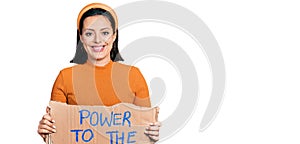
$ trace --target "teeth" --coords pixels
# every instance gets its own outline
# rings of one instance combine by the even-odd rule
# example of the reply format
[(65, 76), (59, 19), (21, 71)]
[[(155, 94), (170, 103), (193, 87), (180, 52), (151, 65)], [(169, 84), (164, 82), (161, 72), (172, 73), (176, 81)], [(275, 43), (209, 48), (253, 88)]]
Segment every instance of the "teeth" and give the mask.
[(101, 52), (104, 48), (104, 46), (92, 46), (93, 50), (93, 51), (97, 52)]

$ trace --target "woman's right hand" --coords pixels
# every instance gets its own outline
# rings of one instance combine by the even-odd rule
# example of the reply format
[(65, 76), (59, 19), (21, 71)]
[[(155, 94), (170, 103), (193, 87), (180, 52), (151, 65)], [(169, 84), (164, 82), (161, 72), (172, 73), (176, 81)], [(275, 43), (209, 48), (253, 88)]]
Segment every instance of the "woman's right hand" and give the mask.
[(38, 134), (44, 139), (45, 142), (46, 135), (53, 133), (57, 132), (56, 131), (56, 127), (54, 126), (54, 122), (55, 122), (50, 115), (50, 107), (47, 107), (46, 112), (47, 112), (42, 118), (39, 123), (38, 128), (38, 132), (37, 130)]

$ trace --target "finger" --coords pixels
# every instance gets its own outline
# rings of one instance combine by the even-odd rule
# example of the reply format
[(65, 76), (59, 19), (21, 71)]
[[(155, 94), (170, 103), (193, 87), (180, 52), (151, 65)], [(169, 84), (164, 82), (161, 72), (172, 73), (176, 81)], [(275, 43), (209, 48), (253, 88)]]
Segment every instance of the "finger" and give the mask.
[(56, 128), (53, 123), (48, 120), (44, 119), (43, 118), (40, 122), (40, 125), (46, 125), (55, 129)]
[(158, 138), (160, 137), (156, 136), (149, 135), (150, 139), (156, 142), (157, 141), (160, 139)]
[(45, 137), (45, 135), (54, 133), (54, 132), (44, 129), (39, 129), (38, 132), (44, 139)]
[(153, 122), (155, 123), (150, 123), (150, 126), (156, 126), (161, 127), (161, 122)]
[(40, 134), (49, 134), (57, 132), (56, 131), (56, 130), (50, 127), (45, 125), (41, 125), (40, 127), (39, 125), (38, 132)]
[(44, 135), (53, 133), (53, 132), (46, 129), (38, 129), (38, 133), (41, 135)]
[(145, 130), (152, 131), (159, 131), (160, 128), (157, 126), (150, 126), (145, 128), (147, 129)]
[(146, 129), (145, 134), (146, 134), (150, 136), (159, 136), (159, 132), (157, 131), (147, 131)]
[(49, 114), (45, 114), (43, 117), (43, 119), (47, 120), (53, 123), (55, 122)]
[(56, 127), (54, 126), (49, 126), (44, 124), (40, 124), (38, 128), (39, 129), (44, 129), (48, 131), (55, 132), (56, 132)]
[(49, 106), (47, 106), (46, 111), (46, 113), (50, 114), (51, 107)]

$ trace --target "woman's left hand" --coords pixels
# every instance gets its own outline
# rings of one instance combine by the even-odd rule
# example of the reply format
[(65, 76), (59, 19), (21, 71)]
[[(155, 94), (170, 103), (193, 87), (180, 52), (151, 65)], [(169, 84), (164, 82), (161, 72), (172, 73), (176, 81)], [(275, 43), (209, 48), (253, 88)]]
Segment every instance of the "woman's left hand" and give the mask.
[(161, 124), (161, 122), (154, 122), (156, 123), (152, 123), (146, 128), (145, 133), (145, 134), (149, 136), (152, 141), (157, 142), (159, 139), (159, 131)]

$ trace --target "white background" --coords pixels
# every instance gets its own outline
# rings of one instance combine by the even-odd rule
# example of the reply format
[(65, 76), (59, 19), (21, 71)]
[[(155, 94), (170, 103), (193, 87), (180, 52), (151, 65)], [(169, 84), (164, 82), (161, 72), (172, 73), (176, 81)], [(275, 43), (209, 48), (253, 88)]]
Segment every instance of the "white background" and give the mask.
[[(203, 132), (199, 132), (199, 127), (202, 115), (205, 108), (211, 87), (211, 79), (209, 71), (209, 66), (202, 51), (197, 49), (193, 52), (187, 50), (197, 67), (201, 92), (197, 108), (190, 120), (183, 129), (162, 143), (182, 143), (188, 141), (207, 144), (222, 143), (238, 144), (243, 143), (285, 143), (294, 144), (299, 143), (300, 123), (299, 113), (300, 109), (300, 94), (299, 90), (300, 82), (299, 50), (300, 46), (299, 40), (300, 36), (300, 4), (295, 0), (254, 0), (250, 1), (240, 0), (215, 0), (205, 1), (169, 0), (182, 6), (198, 15), (208, 26), (216, 38), (223, 54), (226, 68), (226, 90), (221, 109), (212, 124)], [(44, 113), (45, 107), (48, 103), (53, 83), (59, 71), (63, 68), (72, 65), (68, 63), (75, 53), (76, 23), (77, 14), (83, 6), (94, 1), (35, 1), (31, 0), (23, 1), (0, 1), (0, 17), (1, 51), (0, 55), (1, 65), (0, 82), (1, 86), (0, 93), (1, 98), (0, 105), (0, 136), (2, 143), (44, 143), (36, 132), (38, 123)], [(175, 108), (179, 98), (178, 94), (167, 89), (167, 95), (161, 103), (161, 120), (167, 117)], [(158, 67), (165, 68), (170, 71), (170, 75), (176, 82), (170, 84), (170, 78), (162, 72), (160, 76), (164, 79), (169, 88), (180, 87), (178, 75), (174, 69), (158, 59), (154, 59)], [(120, 45), (124, 45), (140, 36), (133, 30), (148, 25), (146, 24), (132, 25), (120, 32)], [(148, 67), (149, 59), (136, 64), (141, 68), (148, 82), (156, 75), (152, 65)], [(129, 0), (118, 0), (112, 1), (104, 0), (100, 1), (107, 4), (114, 8), (133, 1)], [(159, 29), (164, 26), (153, 24), (153, 28), (146, 27), (158, 33), (152, 35), (161, 35), (168, 37), (163, 32), (159, 33)], [(171, 28), (166, 28), (166, 32), (171, 31), (181, 33)], [(186, 47), (193, 47), (193, 43), (185, 43)], [(150, 31), (146, 32), (143, 36), (151, 35)], [(191, 53), (199, 53), (198, 58)], [(181, 38), (189, 41), (186, 37)], [(174, 100), (170, 97), (174, 95)]]

